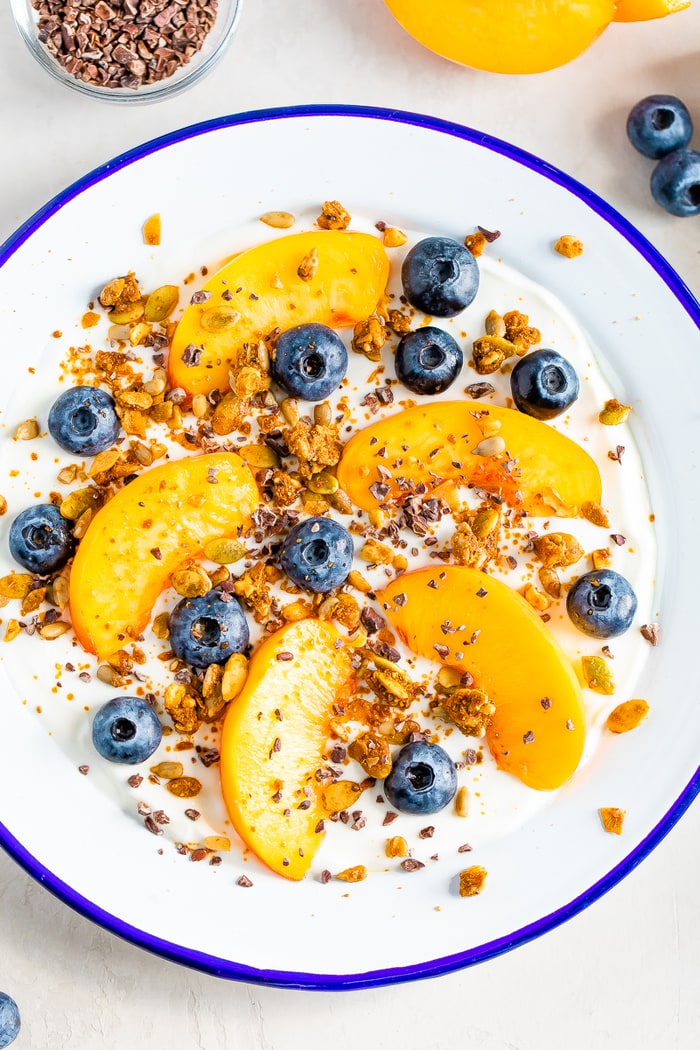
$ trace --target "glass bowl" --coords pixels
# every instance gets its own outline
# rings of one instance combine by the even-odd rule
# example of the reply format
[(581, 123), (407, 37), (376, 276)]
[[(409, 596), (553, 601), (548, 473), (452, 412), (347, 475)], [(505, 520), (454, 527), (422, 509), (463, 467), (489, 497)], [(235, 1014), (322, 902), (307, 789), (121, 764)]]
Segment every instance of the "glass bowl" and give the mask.
[[(202, 79), (223, 55), (239, 24), (243, 0), (209, 0), (208, 6), (193, 0), (151, 0), (149, 6), (154, 12), (146, 28), (151, 33), (150, 40), (155, 41), (156, 32), (168, 42), (172, 27), (168, 20), (164, 29), (158, 30), (158, 16), (174, 9), (176, 21), (180, 21), (180, 11), (188, 24), (187, 11), (191, 4), (198, 9), (216, 8), (216, 16), (210, 28), (205, 29), (201, 47), (185, 61), (168, 74), (148, 82), (150, 62), (156, 59), (147, 59), (144, 40), (139, 52), (138, 41), (129, 43), (128, 34), (121, 34), (126, 42), (122, 45), (133, 53), (134, 86), (107, 86), (88, 74), (85, 79), (64, 67), (62, 63), (39, 38), (39, 14), (30, 0), (11, 0), (11, 7), (19, 33), (32, 54), (45, 71), (62, 84), (86, 96), (103, 101), (128, 104), (154, 102), (174, 96)], [(84, 12), (90, 11), (91, 22), (87, 30), (104, 25), (114, 28), (114, 23), (108, 14), (116, 9), (108, 0), (88, 4), (83, 0), (76, 7)], [(99, 68), (100, 60), (94, 41), (83, 42), (84, 66), (90, 64)], [(161, 62), (173, 64), (177, 51), (154, 42), (150, 46), (151, 53), (158, 49)], [(60, 0), (41, 0), (42, 14), (66, 7)], [(136, 17), (128, 14), (131, 5), (127, 2), (118, 11), (125, 23), (133, 25)], [(63, 45), (76, 39), (69, 22), (60, 49), (65, 53)], [(122, 63), (113, 60), (113, 68), (127, 69), (126, 54), (121, 51)], [(60, 15), (54, 15), (55, 34), (61, 34)], [(138, 73), (146, 65), (146, 79), (137, 85)], [(98, 19), (100, 7), (106, 16), (104, 21)], [(114, 50), (120, 46), (112, 40)]]

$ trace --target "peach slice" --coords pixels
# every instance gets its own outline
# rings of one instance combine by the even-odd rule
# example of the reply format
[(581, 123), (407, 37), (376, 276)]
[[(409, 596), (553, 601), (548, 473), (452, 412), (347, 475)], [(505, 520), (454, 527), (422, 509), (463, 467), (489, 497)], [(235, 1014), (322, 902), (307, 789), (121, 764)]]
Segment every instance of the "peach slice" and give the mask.
[(244, 689), (228, 708), (221, 739), (221, 775), (224, 800), (235, 829), (246, 844), (270, 869), (292, 881), (303, 877), (324, 837), (324, 812), (319, 803), (315, 773), (322, 766), (324, 748), (329, 736), (334, 703), (347, 693), (351, 677), (349, 654), (334, 627), (327, 621), (308, 619), (281, 628), (262, 643), (253, 655)]
[(620, 22), (633, 22), (653, 20), (687, 9), (690, 5), (690, 0), (615, 0), (615, 12), (613, 21)]
[(415, 653), (472, 674), (476, 686), (486, 692), (497, 708), (485, 738), (498, 766), (534, 789), (551, 790), (561, 786), (577, 769), (585, 742), (586, 721), (580, 685), (571, 664), (553, 635), (523, 598), (504, 583), (470, 567), (446, 566), (418, 570), (398, 577), (378, 595), (389, 620), (401, 638)]
[[(533, 516), (550, 516), (558, 511), (572, 517), (584, 501), (600, 502), (602, 489), (599, 470), (593, 459), (576, 442), (542, 422), (515, 410), (471, 401), (432, 402), (403, 410), (356, 433), (346, 445), (336, 474), (341, 487), (357, 506), (370, 511), (386, 501), (411, 495), (416, 484), (432, 484), (436, 478), (462, 485), (474, 485), (501, 496), (512, 505), (520, 505)], [(484, 426), (488, 422), (501, 424), (496, 436), (504, 439), (506, 451), (494, 457), (474, 453), (484, 439)]]
[(212, 538), (237, 536), (260, 501), (257, 486), (248, 465), (235, 454), (217, 453), (179, 460), (150, 469), (133, 480), (97, 512), (80, 543), (70, 573), (69, 603), (74, 630), (83, 647), (103, 660), (137, 637), (148, 623), (152, 607), (173, 572), (188, 559), (201, 555), (203, 546)]
[[(229, 390), (228, 374), (230, 361), (245, 342), (258, 340), (278, 328), (282, 330), (307, 322), (318, 322), (334, 327), (351, 326), (372, 314), (385, 290), (389, 274), (389, 262), (385, 249), (377, 237), (359, 232), (316, 231), (284, 236), (252, 248), (237, 256), (210, 278), (204, 287), (206, 301), (190, 303), (176, 328), (169, 356), (170, 385), (182, 388), (190, 394)], [(317, 266), (312, 276), (303, 279), (297, 274), (301, 261), (317, 253)]]

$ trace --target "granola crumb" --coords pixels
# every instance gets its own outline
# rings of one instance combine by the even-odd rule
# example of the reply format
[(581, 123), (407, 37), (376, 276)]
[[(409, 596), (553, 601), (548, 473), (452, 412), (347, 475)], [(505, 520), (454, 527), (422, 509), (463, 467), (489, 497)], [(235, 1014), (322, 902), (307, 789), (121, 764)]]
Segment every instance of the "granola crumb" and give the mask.
[(534, 539), (533, 545), (536, 555), (546, 568), (554, 568), (567, 567), (573, 565), (583, 557), (584, 551), (574, 536), (566, 533), (546, 533)]
[(392, 248), (399, 247), (406, 243), (407, 239), (407, 235), (401, 230), (393, 226), (391, 227), (386, 227), (383, 233), (383, 243), (386, 248)]
[(484, 887), (487, 876), (487, 870), (477, 864), (466, 869), (459, 873), (459, 895), (462, 897), (468, 897), (475, 896), (481, 893)]
[(567, 258), (574, 258), (583, 254), (584, 250), (584, 246), (582, 241), (570, 235), (563, 235), (554, 243), (554, 250), (559, 254)]
[(464, 239), (464, 245), (471, 253), (475, 258), (479, 258), (483, 253), (488, 242), (484, 234), (480, 231), (475, 232), (467, 235)]
[(386, 840), (385, 853), (388, 858), (405, 858), (408, 854), (408, 845), (405, 838), (401, 836), (392, 836)]
[(301, 280), (308, 282), (312, 280), (318, 269), (319, 261), (317, 248), (313, 248), (301, 261), (297, 269), (297, 273)]
[(143, 232), (144, 244), (151, 246), (157, 246), (161, 244), (162, 228), (161, 217), (159, 213), (155, 213), (145, 220), (143, 227)]
[(604, 425), (609, 426), (619, 425), (625, 422), (632, 410), (630, 406), (622, 404), (618, 399), (614, 398), (606, 401), (602, 409), (599, 414), (599, 422)]
[(351, 217), (349, 213), (338, 200), (324, 202), (321, 213), (317, 219), (317, 224), (321, 229), (330, 230), (343, 230), (347, 229), (351, 221)]
[(367, 868), (363, 865), (355, 865), (337, 873), (336, 878), (342, 881), (353, 883), (363, 881), (367, 876)]
[(621, 835), (626, 814), (626, 810), (614, 807), (604, 807), (599, 809), (599, 813), (602, 824), (605, 831), (612, 834)]

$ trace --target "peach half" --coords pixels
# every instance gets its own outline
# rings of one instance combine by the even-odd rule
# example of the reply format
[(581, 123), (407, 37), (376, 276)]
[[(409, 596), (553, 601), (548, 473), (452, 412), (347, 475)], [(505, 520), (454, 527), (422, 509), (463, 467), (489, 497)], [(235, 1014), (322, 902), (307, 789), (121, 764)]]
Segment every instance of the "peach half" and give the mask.
[[(208, 280), (199, 296), (185, 310), (173, 337), (168, 364), (171, 387), (182, 387), (189, 395), (230, 390), (228, 377), (230, 364), (244, 343), (259, 340), (277, 329), (285, 330), (303, 323), (316, 322), (333, 327), (349, 327), (371, 315), (384, 294), (389, 274), (389, 260), (380, 239), (370, 234), (341, 231), (315, 231), (284, 236), (264, 243), (236, 256)], [(315, 257), (317, 261), (311, 264), (303, 279), (298, 273), (302, 260)]]
[(580, 685), (572, 666), (554, 636), (525, 600), (506, 584), (473, 568), (446, 565), (403, 574), (377, 595), (393, 628), (414, 653), (473, 675), (475, 686), (485, 691), (497, 708), (485, 737), (497, 765), (532, 788), (548, 791), (559, 787), (571, 777), (580, 762), (585, 741), (586, 721)]
[(324, 811), (320, 805), (315, 774), (323, 764), (324, 747), (329, 737), (334, 703), (347, 694), (352, 676), (348, 651), (334, 627), (327, 621), (306, 619), (281, 628), (262, 643), (252, 656), (246, 685), (227, 711), (220, 744), (222, 793), (234, 827), (245, 844), (272, 870), (290, 880), (302, 879), (324, 837)]
[(189, 559), (202, 555), (203, 546), (213, 538), (237, 536), (259, 503), (258, 489), (249, 467), (239, 456), (229, 453), (216, 453), (169, 462), (144, 472), (115, 494), (95, 515), (79, 545), (70, 572), (69, 604), (74, 630), (83, 647), (103, 660), (137, 637), (147, 624), (154, 604), (173, 572)]
[[(574, 517), (583, 501), (601, 502), (602, 485), (598, 466), (581, 446), (551, 426), (516, 410), (472, 401), (432, 402), (408, 408), (356, 432), (346, 445), (336, 474), (341, 487), (358, 507), (369, 511), (386, 502), (411, 495), (418, 483), (430, 484), (437, 478), (460, 485), (476, 486), (503, 497), (510, 505), (518, 505), (534, 516), (549, 516), (560, 512)], [(502, 438), (506, 450), (494, 455), (484, 455), (484, 424), (500, 424), (495, 439)]]

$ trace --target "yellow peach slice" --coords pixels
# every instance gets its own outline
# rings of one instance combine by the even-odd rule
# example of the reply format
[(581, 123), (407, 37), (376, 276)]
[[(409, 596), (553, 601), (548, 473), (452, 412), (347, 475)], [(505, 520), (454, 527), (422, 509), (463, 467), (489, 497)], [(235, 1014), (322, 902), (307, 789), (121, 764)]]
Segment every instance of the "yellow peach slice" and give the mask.
[(220, 744), (222, 792), (232, 823), (245, 844), (272, 870), (290, 880), (299, 880), (305, 875), (324, 836), (324, 812), (319, 803), (315, 773), (323, 764), (323, 751), (330, 733), (329, 725), (334, 703), (347, 693), (351, 672), (348, 652), (334, 627), (327, 621), (308, 619), (285, 626), (266, 639), (254, 653), (244, 689), (228, 708)]
[(417, 654), (472, 674), (476, 686), (486, 692), (497, 708), (485, 738), (498, 766), (534, 789), (555, 790), (571, 777), (580, 762), (585, 739), (586, 723), (580, 685), (571, 664), (551, 632), (522, 597), (504, 583), (472, 568), (445, 565), (408, 573), (397, 578), (378, 595), (389, 620), (403, 641)]
[[(404, 410), (357, 432), (346, 445), (336, 474), (341, 487), (356, 505), (368, 511), (385, 502), (411, 495), (418, 483), (432, 485), (436, 478), (462, 485), (472, 485), (502, 496), (509, 504), (521, 506), (534, 516), (564, 515), (575, 516), (583, 501), (600, 502), (602, 489), (599, 470), (593, 459), (577, 443), (545, 423), (516, 410), (471, 401), (431, 402)], [(484, 441), (484, 425), (501, 424), (495, 432), (493, 448), (504, 450), (494, 455), (485, 455), (491, 448)]]
[[(332, 231), (316, 231), (284, 236), (252, 248), (237, 256), (209, 279), (197, 301), (187, 307), (176, 329), (169, 356), (170, 385), (182, 388), (190, 394), (229, 390), (229, 364), (244, 343), (260, 339), (276, 329), (284, 330), (303, 323), (318, 322), (334, 327), (350, 326), (372, 314), (385, 290), (389, 272), (389, 260), (378, 237), (358, 232)], [(312, 261), (304, 277), (299, 276), (299, 267), (304, 259)]]
[(690, 7), (690, 0), (615, 0), (615, 12), (613, 21), (620, 22), (633, 22), (657, 19)]
[(148, 623), (152, 607), (174, 571), (188, 559), (201, 555), (204, 544), (213, 538), (237, 536), (260, 501), (257, 486), (248, 465), (235, 454), (217, 453), (168, 462), (136, 477), (97, 512), (78, 547), (70, 575), (69, 603), (74, 630), (83, 647), (103, 660), (137, 637)]

